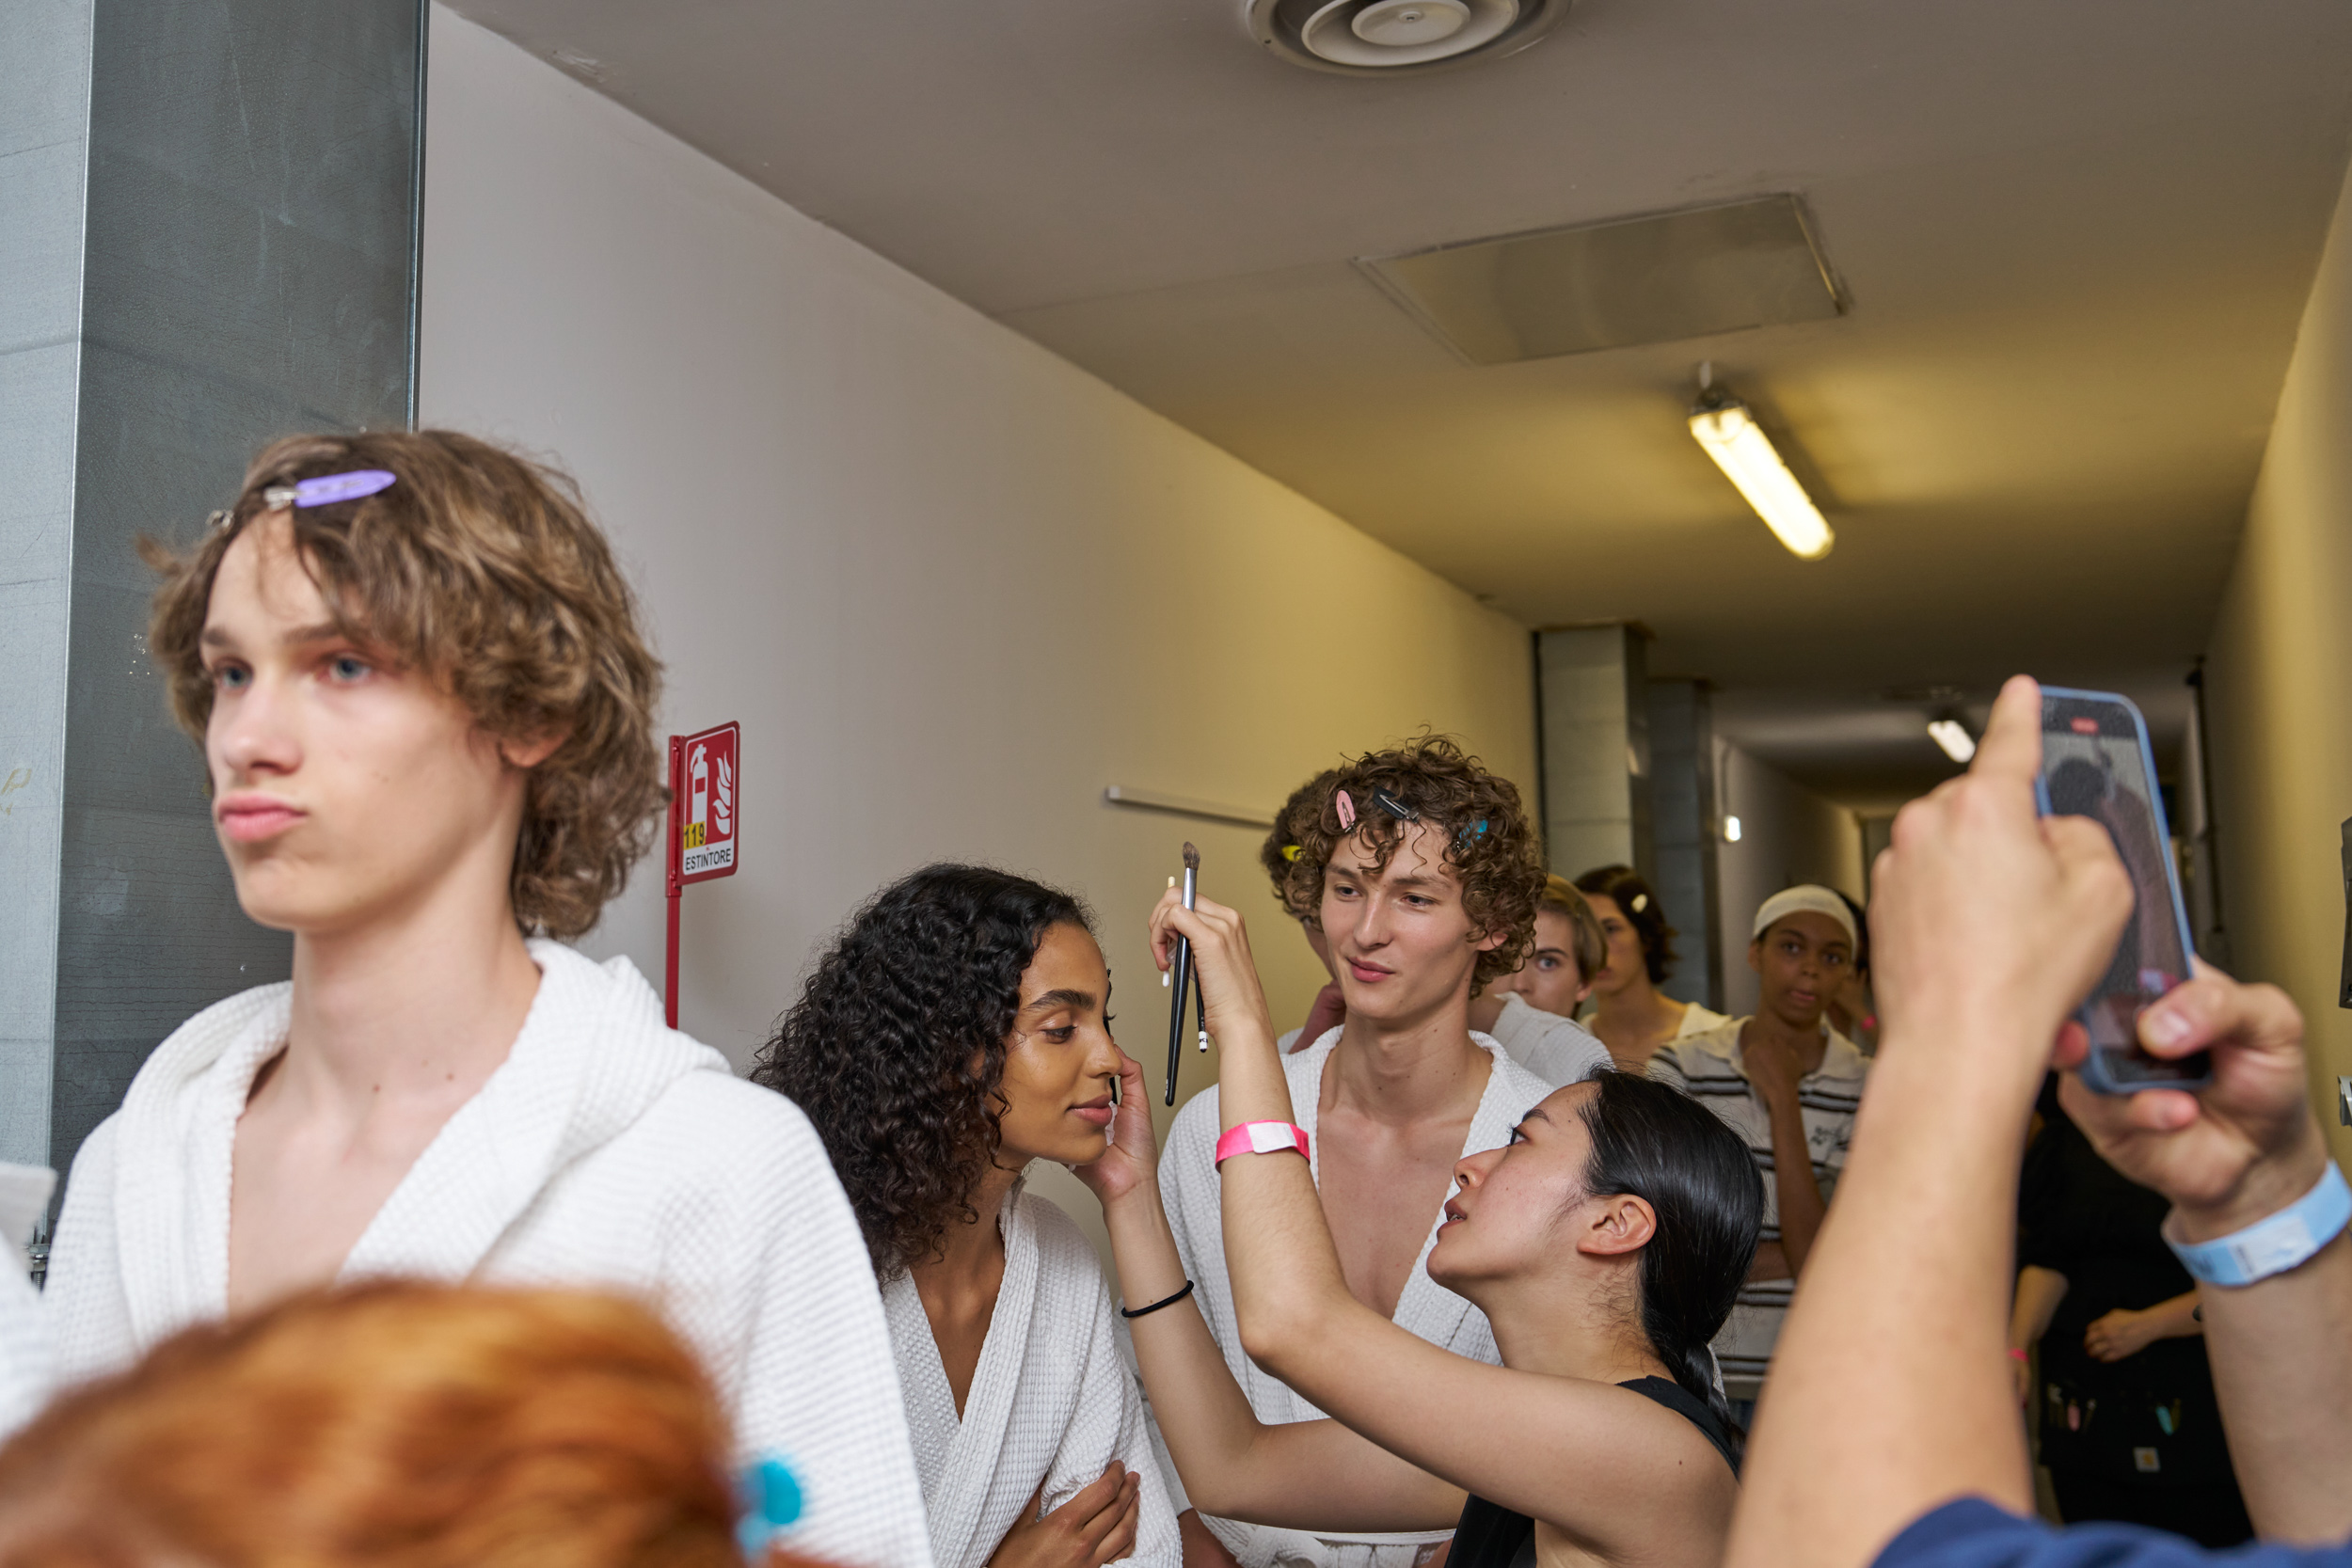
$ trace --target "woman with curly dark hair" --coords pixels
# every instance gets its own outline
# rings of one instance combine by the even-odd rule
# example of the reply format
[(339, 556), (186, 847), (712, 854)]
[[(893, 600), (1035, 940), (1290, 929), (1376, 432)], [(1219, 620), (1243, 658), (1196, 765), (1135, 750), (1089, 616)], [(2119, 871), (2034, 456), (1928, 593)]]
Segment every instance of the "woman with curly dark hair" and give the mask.
[(1024, 1191), (1023, 1173), (1033, 1159), (1080, 1166), (1106, 1150), (1122, 1058), (1108, 1030), (1109, 974), (1084, 909), (1073, 896), (994, 868), (940, 863), (886, 887), (844, 927), (760, 1053), (752, 1077), (799, 1102), (818, 1126), (864, 1233), (883, 1295), (938, 1568), (1091, 1568), (1120, 1559), (1168, 1568), (1182, 1560), (1175, 1520), (1116, 1340), (1109, 1297), (1090, 1245), (1057, 1206)]
[(1573, 886), (1584, 896), (1605, 937), (1606, 959), (1591, 985), (1594, 1009), (1589, 1024), (1621, 1069), (1642, 1073), (1652, 1056), (1667, 1042), (1727, 1023), (1728, 1018), (1699, 1004), (1678, 1002), (1657, 990), (1673, 973), (1675, 932), (1649, 884), (1629, 865), (1598, 866), (1578, 877)]

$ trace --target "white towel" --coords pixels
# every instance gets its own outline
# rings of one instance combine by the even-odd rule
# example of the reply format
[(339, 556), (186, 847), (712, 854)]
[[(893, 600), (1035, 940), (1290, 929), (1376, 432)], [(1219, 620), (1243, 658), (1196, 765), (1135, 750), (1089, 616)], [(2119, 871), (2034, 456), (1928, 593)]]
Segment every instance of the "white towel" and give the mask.
[[(599, 965), (558, 942), (532, 942), (542, 982), (508, 1058), (440, 1130), (355, 1244), (338, 1279), (389, 1276), (614, 1289), (651, 1300), (701, 1355), (727, 1402), (744, 1454), (780, 1454), (801, 1481), (807, 1509), (788, 1544), (843, 1564), (926, 1568), (930, 1550), (882, 1305), (856, 1223), (812, 1126), (789, 1101), (735, 1078), (719, 1053), (663, 1025), (660, 1000), (625, 958)], [(290, 1013), (289, 985), (251, 990), (202, 1011), (167, 1038), (139, 1071), (120, 1109), (90, 1135), (75, 1161), (51, 1263), (48, 1291), (61, 1379), (81, 1380), (123, 1367), (183, 1326), (225, 1315), (230, 1159), (234, 1130), (258, 1069), (282, 1048)]]
[(937, 1568), (983, 1568), (1042, 1481), (1042, 1510), (1057, 1508), (1116, 1459), (1141, 1476), (1137, 1539), (1129, 1560), (1145, 1568), (1179, 1568), (1182, 1553), (1175, 1517), (1115, 1332), (1111, 1303), (1093, 1247), (1060, 1208), (1016, 1186), (997, 1215), (1007, 1252), (1003, 1281), (961, 1420), (925, 1309), (911, 1276), (902, 1272), (882, 1289), (928, 1519)]
[[(1160, 1165), (1160, 1183), (1177, 1245), (1212, 1333), (1260, 1420), (1274, 1423), (1318, 1418), (1325, 1413), (1251, 1362), (1242, 1351), (1222, 1241), (1220, 1191), (1213, 1153), (1221, 1128), (1215, 1086), (1198, 1093), (1177, 1115)], [(1277, 1563), (1311, 1568), (1408, 1568), (1420, 1545), (1447, 1538), (1451, 1531), (1322, 1537), (1202, 1515), (1203, 1521), (1246, 1568), (1272, 1568)], [(1492, 1365), (1500, 1359), (1487, 1321), (1466, 1299), (1432, 1281), (1424, 1266), (1443, 1213), (1440, 1204), (1398, 1303), (1393, 1322), (1428, 1341)], [(1488, 1082), (1462, 1148), (1466, 1155), (1502, 1146), (1522, 1116), (1554, 1088), (1516, 1063), (1490, 1037), (1474, 1033), (1470, 1037), (1493, 1057)], [(1320, 1142), (1314, 1138), (1324, 1069), (1343, 1030), (1335, 1027), (1307, 1050), (1281, 1057), (1295, 1114), (1316, 1154), (1311, 1165), (1319, 1178)], [(1155, 1428), (1152, 1434), (1178, 1512), (1191, 1507)]]

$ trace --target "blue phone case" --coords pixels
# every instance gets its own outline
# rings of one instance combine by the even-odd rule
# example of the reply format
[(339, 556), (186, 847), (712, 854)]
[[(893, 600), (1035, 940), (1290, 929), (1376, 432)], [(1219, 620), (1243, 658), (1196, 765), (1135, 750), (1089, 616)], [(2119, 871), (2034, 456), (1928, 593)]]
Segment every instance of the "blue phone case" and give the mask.
[[(2160, 791), (2156, 786), (2156, 771), (2145, 720), (2136, 705), (2121, 694), (2044, 686), (2042, 697), (2114, 704), (2130, 715), (2149, 787), (2148, 798), (2160, 844), (2169, 847), (2170, 835)], [(2127, 1094), (2153, 1088), (2175, 1088), (2191, 1091), (2210, 1084), (2210, 1074), (2154, 1082), (2128, 1081), (2116, 1075), (2108, 1059), (2110, 1051), (2092, 1049), (2088, 1053), (2079, 1074), (2086, 1085), (2102, 1094)], [(2162, 861), (2171, 912), (2184, 956), (2193, 956), (2195, 951), (2176, 866), (2169, 848)], [(2035, 790), (2038, 811), (2046, 816), (2053, 811), (2045, 776), (2036, 776)], [(2090, 1028), (2090, 1002), (2076, 1015)]]

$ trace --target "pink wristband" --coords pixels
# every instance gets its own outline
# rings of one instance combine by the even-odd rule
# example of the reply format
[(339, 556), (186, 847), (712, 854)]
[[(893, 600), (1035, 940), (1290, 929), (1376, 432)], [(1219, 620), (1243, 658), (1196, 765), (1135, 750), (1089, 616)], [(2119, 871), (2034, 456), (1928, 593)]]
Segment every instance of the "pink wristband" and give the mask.
[(1239, 1124), (1223, 1133), (1215, 1148), (1215, 1164), (1219, 1166), (1228, 1159), (1239, 1154), (1293, 1151), (1311, 1159), (1309, 1135), (1303, 1129), (1290, 1123), (1274, 1121), (1253, 1121)]

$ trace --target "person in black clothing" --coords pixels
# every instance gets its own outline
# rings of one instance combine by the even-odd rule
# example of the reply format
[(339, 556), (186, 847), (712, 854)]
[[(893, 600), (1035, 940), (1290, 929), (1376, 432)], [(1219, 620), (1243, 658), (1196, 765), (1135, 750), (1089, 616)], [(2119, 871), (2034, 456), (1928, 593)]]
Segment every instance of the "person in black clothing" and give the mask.
[(1140, 1069), (1129, 1067), (1111, 1152), (1078, 1172), (1103, 1199), (1146, 1389), (1185, 1488), (1202, 1509), (1287, 1530), (1428, 1536), (1455, 1527), (1448, 1568), (1531, 1568), (1537, 1557), (1605, 1563), (1717, 1564), (1738, 1493), (1739, 1439), (1710, 1373), (1708, 1341), (1724, 1322), (1754, 1256), (1763, 1208), (1763, 1187), (1743, 1143), (1708, 1110), (1661, 1083), (1605, 1069), (1519, 1111), (1509, 1145), (1465, 1156), (1422, 1265), (1427, 1279), (1484, 1312), (1503, 1363), (1500, 1368), (1428, 1342), (1365, 1303), (1343, 1269), (1294, 1120), (1297, 1117), (1239, 915), (1203, 897), (1193, 911), (1168, 897), (1153, 913), (1153, 956), (1165, 964), (1178, 933), (1190, 940), (1220, 1052), (1224, 1248), (1243, 1348), (1331, 1418), (1268, 1425), (1255, 1418), (1201, 1318), (1152, 1183), (1152, 1129)]
[[(2020, 1265), (2010, 1343), (2022, 1386), (2039, 1406), (2042, 1461), (2049, 1469), (2065, 1521), (2111, 1520), (2149, 1525), (2215, 1547), (2236, 1544), (2253, 1534), (2232, 1466), (2196, 1309), (2195, 1284), (2158, 1234), (2169, 1200), (2115, 1172), (2058, 1103), (2054, 1075), (2039, 1106), (2044, 1125), (2026, 1153), (2019, 1195)], [(2027, 1347), (2041, 1343), (2039, 1388), (2023, 1376)]]

